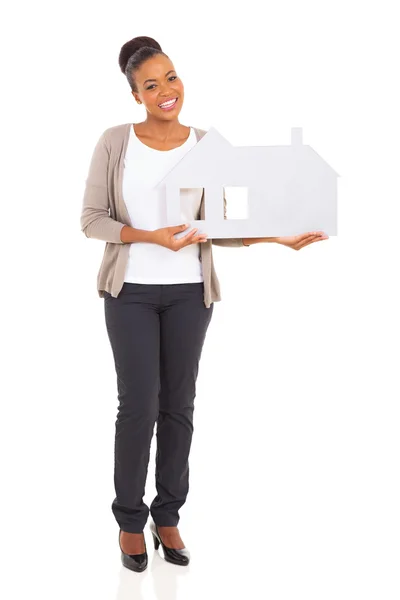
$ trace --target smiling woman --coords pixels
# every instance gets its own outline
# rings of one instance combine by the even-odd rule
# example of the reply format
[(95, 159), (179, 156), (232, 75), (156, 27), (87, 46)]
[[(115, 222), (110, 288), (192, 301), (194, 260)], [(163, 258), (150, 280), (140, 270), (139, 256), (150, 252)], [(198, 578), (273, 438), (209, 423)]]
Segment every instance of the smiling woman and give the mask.
[(121, 69), (126, 76), (133, 96), (138, 104), (144, 104), (148, 114), (146, 128), (149, 135), (154, 138), (160, 131), (160, 123), (152, 124), (151, 120), (153, 116), (159, 119), (161, 113), (166, 115), (167, 120), (165, 124), (163, 137), (174, 138), (174, 132), (178, 132), (182, 127), (177, 120), (177, 115), (181, 110), (184, 98), (184, 87), (182, 82), (175, 70), (170, 58), (163, 52), (158, 42), (152, 38), (141, 36), (129, 41), (122, 47), (119, 57), (119, 64)]
[[(136, 37), (122, 46), (119, 56), (119, 65), (129, 84), (134, 100), (145, 107), (146, 119), (142, 122), (117, 125), (104, 131), (95, 147), (86, 183), (80, 227), (86, 236), (106, 241), (106, 246), (97, 281), (99, 294), (104, 300), (105, 321), (115, 363), (119, 402), (115, 435), (115, 462), (114, 481), (116, 493), (111, 509), (120, 528), (119, 541), (123, 565), (134, 571), (144, 571), (148, 560), (143, 531), (150, 512), (153, 518), (151, 528), (155, 549), (162, 545), (165, 559), (179, 565), (188, 565), (189, 556), (178, 531), (179, 511), (185, 502), (189, 488), (189, 458), (193, 429), (193, 418), (199, 362), (215, 302), (222, 300), (212, 254), (212, 245), (242, 248), (258, 242), (285, 241), (277, 238), (251, 238), (207, 239), (206, 233), (196, 235), (196, 228), (178, 238), (188, 227), (187, 223), (204, 217), (204, 188), (187, 188), (182, 205), (182, 224), (167, 227), (166, 198), (157, 185), (196, 144), (206, 132), (196, 127), (182, 125), (178, 119), (184, 100), (184, 86), (173, 64), (156, 40), (148, 37)], [(157, 425), (156, 482), (157, 494), (149, 508), (143, 501), (151, 443), (155, 421)], [(299, 236), (286, 241), (292, 247), (314, 241)]]

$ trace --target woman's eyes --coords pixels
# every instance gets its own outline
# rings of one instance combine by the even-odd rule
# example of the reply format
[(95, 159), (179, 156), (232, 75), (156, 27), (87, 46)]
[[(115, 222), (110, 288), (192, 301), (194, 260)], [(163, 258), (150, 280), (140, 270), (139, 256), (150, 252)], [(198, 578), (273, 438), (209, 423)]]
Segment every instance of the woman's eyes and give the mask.
[[(178, 76), (172, 76), (168, 78), (169, 80), (174, 79), (178, 78), (176, 77)], [(153, 84), (147, 88), (145, 89), (149, 90), (156, 84)]]

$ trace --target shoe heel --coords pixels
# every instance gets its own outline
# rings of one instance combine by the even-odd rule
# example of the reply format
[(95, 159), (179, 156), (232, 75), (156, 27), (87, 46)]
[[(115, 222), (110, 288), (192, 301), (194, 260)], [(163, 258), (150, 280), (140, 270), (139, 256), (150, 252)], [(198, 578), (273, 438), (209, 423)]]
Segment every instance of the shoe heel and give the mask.
[(156, 550), (158, 550), (160, 543), (160, 542), (157, 537), (154, 533), (152, 533), (154, 544), (155, 551)]

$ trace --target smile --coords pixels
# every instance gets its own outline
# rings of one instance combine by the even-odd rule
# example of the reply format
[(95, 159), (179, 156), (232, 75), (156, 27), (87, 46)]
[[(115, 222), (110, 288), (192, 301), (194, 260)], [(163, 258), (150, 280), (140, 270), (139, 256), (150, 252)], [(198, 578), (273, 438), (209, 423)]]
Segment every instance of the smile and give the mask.
[(178, 98), (175, 98), (175, 99), (168, 101), (159, 105), (159, 107), (163, 110), (169, 110), (174, 107), (177, 102)]

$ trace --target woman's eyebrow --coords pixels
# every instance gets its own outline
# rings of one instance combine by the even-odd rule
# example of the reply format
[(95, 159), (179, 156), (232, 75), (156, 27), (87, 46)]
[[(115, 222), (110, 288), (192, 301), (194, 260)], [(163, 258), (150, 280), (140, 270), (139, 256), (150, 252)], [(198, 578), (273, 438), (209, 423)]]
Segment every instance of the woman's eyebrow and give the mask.
[[(148, 82), (152, 81), (156, 81), (156, 79), (148, 79), (144, 81), (143, 85), (147, 83)], [(175, 72), (174, 70), (171, 70), (166, 73), (165, 77), (167, 77), (170, 73)]]

